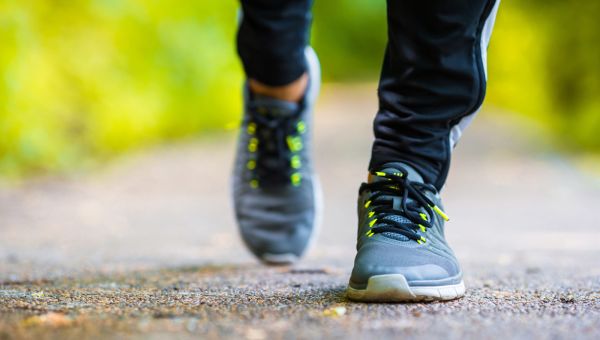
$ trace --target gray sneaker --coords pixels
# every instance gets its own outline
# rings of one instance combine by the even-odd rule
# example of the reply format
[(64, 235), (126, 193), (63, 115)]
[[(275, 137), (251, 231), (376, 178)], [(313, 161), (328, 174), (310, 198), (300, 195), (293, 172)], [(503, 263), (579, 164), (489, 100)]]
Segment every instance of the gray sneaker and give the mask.
[(305, 252), (315, 238), (320, 198), (320, 188), (313, 172), (310, 137), (312, 126), (312, 112), (320, 87), (320, 69), (317, 57), (312, 48), (307, 48), (306, 55), (309, 72), (309, 82), (306, 94), (299, 104), (265, 97), (255, 96), (245, 89), (245, 110), (240, 133), (233, 177), (233, 195), (236, 217), (242, 238), (253, 254), (263, 261), (270, 264), (288, 264), (297, 261)]
[(384, 166), (382, 170), (371, 173), (370, 183), (361, 184), (358, 208), (359, 221), (357, 253), (347, 292), (350, 299), (360, 301), (399, 302), (431, 300), (450, 300), (463, 296), (465, 292), (461, 269), (444, 236), (444, 223), (448, 218), (442, 209), (440, 197), (434, 187), (423, 183), (422, 177), (408, 165), (400, 163), (391, 163)]

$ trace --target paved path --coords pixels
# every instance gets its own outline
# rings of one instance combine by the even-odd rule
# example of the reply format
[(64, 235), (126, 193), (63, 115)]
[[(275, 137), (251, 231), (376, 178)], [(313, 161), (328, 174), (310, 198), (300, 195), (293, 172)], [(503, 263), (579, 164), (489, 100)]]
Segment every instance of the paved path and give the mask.
[(317, 164), (324, 187), (326, 208), (320, 239), (303, 263), (291, 268), (268, 268), (258, 265), (238, 240), (229, 197), (229, 178), (234, 136), (226, 134), (164, 147), (124, 158), (91, 175), (74, 178), (31, 181), (17, 188), (0, 188), (0, 339), (13, 337), (80, 338), (84, 336), (158, 338), (162, 336), (260, 339), (333, 337), (338, 338), (412, 337), (475, 338), (600, 338), (600, 182), (583, 175), (566, 162), (537, 145), (533, 126), (517, 127), (513, 120), (488, 113), (482, 114), (458, 146), (444, 197), (452, 221), (447, 228), (448, 237), (463, 265), (468, 292), (463, 300), (444, 303), (414, 304), (359, 304), (347, 302), (344, 292), (354, 253), (356, 193), (368, 162), (372, 114), (375, 110), (375, 87), (327, 88), (319, 106), (316, 132)]

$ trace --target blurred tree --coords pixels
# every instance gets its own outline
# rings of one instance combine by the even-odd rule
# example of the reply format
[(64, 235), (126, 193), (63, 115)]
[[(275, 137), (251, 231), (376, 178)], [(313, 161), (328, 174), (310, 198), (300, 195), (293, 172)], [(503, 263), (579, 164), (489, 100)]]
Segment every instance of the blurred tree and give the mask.
[(531, 116), (546, 124), (557, 140), (556, 146), (582, 151), (600, 150), (600, 103), (600, 44), (600, 23), (597, 19), (600, 15), (600, 1), (563, 1), (553, 0), (547, 1), (533, 0), (525, 2), (505, 2), (502, 7), (491, 49), (490, 100), (494, 105)]
[[(208, 1), (186, 0), (174, 3), (163, 0), (150, 1), (128, 0), (5, 0), (0, 2), (0, 104), (0, 176), (20, 175), (38, 171), (62, 171), (91, 160), (99, 160), (129, 149), (220, 128), (238, 118), (240, 111), (239, 88), (243, 77), (235, 52), (234, 40), (238, 5), (236, 1)], [(561, 141), (561, 145), (587, 150), (600, 150), (600, 64), (600, 20), (600, 1), (531, 0), (525, 2), (503, 1), (490, 50), (490, 76), (488, 103), (531, 116), (546, 124)], [(377, 79), (386, 41), (385, 1), (357, 0), (316, 0), (313, 40), (322, 61), (327, 81), (373, 81)]]
[(167, 1), (70, 0), (72, 1), (4, 1), (0, 3), (0, 34), (3, 38), (0, 50), (0, 173), (5, 176), (40, 170), (58, 171), (70, 168), (87, 160), (98, 159), (139, 146), (196, 133), (203, 130), (219, 128), (236, 117), (239, 107), (238, 87), (241, 80), (241, 73), (234, 53), (233, 38), (235, 33), (236, 3), (232, 1), (182, 1), (175, 5)]
[(325, 81), (348, 81), (375, 80), (379, 73), (379, 68), (382, 63), (387, 36), (386, 15), (386, 1), (358, 0), (349, 1), (339, 0), (316, 0), (314, 7), (314, 17), (313, 42), (323, 64), (324, 76)]

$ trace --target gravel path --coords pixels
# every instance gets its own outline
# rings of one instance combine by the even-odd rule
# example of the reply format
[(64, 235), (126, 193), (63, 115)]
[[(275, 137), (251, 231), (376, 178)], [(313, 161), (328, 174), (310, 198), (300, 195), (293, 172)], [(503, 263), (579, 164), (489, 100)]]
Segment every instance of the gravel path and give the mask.
[(257, 264), (238, 240), (229, 198), (229, 177), (235, 135), (226, 133), (130, 155), (92, 174), (32, 181), (16, 187), (0, 187), (0, 338), (136, 338), (189, 337), (263, 339), (294, 338), (394, 338), (405, 336), (420, 338), (600, 338), (600, 219), (596, 213), (600, 203), (600, 180), (583, 174), (539, 143), (534, 125), (520, 124), (504, 113), (483, 112), (461, 142), (455, 154), (450, 179), (444, 191), (446, 209), (452, 219), (447, 228), (448, 237), (464, 267), (467, 296), (459, 301), (419, 304), (361, 304), (348, 302), (344, 293), (354, 254), (355, 223), (354, 206), (359, 182), (365, 177), (371, 139), (371, 122), (376, 103), (374, 86), (344, 87), (327, 87), (318, 109), (316, 133), (317, 165), (325, 191), (325, 214), (320, 239), (304, 261), (293, 267), (268, 268)]

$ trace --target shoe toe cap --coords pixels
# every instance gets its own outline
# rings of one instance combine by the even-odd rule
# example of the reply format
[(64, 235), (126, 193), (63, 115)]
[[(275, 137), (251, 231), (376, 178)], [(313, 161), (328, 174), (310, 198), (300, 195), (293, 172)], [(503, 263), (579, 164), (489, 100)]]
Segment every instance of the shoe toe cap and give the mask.
[(242, 239), (254, 255), (266, 262), (295, 262), (293, 261), (282, 260), (287, 257), (291, 259), (294, 256), (298, 258), (303, 254), (311, 238), (311, 227), (307, 221), (289, 221), (284, 224), (275, 223), (271, 220), (262, 221), (258, 220), (252, 220), (252, 222), (248, 222), (239, 221)]
[(252, 253), (262, 260), (268, 263), (288, 263), (293, 262), (303, 254), (314, 235), (315, 219), (314, 205), (311, 199), (294, 196), (293, 192), (260, 191), (237, 198), (236, 203), (237, 220), (242, 238)]
[(351, 284), (357, 288), (361, 288), (367, 284), (370, 277), (379, 275), (394, 274), (400, 274), (404, 276), (409, 284), (417, 284), (420, 282), (431, 282), (448, 280), (452, 278), (460, 275), (460, 270), (454, 258), (449, 258), (443, 257), (421, 247), (403, 246), (400, 244), (390, 244), (386, 242), (376, 241), (363, 245), (360, 249), (357, 254), (351, 278)]

